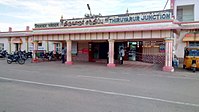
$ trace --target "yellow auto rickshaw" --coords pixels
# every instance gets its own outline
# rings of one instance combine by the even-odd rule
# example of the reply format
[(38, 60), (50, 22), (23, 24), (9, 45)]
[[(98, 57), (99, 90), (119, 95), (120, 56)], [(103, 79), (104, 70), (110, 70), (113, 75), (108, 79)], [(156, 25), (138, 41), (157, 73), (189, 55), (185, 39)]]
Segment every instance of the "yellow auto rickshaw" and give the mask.
[(184, 68), (189, 69), (190, 69), (194, 72), (197, 70), (195, 69), (199, 69), (199, 47), (185, 47), (184, 52), (184, 56), (183, 69), (186, 69)]

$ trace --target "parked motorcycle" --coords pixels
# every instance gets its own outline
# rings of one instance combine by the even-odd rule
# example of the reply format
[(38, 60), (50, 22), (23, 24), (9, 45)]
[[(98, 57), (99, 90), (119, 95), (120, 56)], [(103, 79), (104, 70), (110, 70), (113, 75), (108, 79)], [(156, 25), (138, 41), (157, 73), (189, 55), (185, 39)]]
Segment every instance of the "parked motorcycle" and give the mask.
[(22, 55), (18, 54), (19, 53), (16, 53), (8, 55), (7, 62), (9, 64), (11, 64), (13, 62), (17, 62), (22, 65), (23, 64), (25, 63), (25, 60)]
[(26, 54), (27, 58), (32, 58), (32, 52), (27, 52)]
[(55, 58), (53, 54), (53, 51), (50, 51), (48, 55), (48, 60), (51, 61)]
[(23, 57), (27, 59), (26, 60), (29, 58), (32, 58), (32, 52), (28, 52), (24, 51), (21, 53), (25, 56)]
[(2, 50), (1, 52), (0, 50), (0, 58), (4, 58), (7, 57), (8, 54), (6, 50)]
[(53, 52), (54, 51), (50, 51), (48, 55), (49, 61), (52, 61), (61, 60), (61, 54), (57, 52), (56, 53), (55, 55)]

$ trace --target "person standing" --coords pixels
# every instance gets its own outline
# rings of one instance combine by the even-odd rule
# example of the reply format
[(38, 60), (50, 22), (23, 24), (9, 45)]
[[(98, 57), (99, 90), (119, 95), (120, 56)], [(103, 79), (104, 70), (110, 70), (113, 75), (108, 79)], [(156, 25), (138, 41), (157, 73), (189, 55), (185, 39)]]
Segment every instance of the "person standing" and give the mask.
[(120, 64), (123, 64), (124, 55), (124, 51), (123, 47), (121, 47), (119, 52), (120, 60)]
[(61, 56), (62, 63), (65, 63), (66, 59), (65, 61), (66, 49), (65, 51), (64, 47), (62, 47)]
[(109, 50), (107, 53), (107, 65), (109, 62)]
[(178, 68), (179, 64), (179, 60), (177, 56), (175, 55), (174, 54), (173, 65), (173, 66)]

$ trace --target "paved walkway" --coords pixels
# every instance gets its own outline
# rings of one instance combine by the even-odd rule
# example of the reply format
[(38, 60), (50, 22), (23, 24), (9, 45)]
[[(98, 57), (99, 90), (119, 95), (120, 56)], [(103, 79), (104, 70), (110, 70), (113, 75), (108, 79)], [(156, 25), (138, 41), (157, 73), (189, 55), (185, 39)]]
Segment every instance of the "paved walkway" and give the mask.
[[(147, 63), (136, 61), (124, 61), (124, 64), (122, 65), (118, 64), (118, 62), (114, 62), (116, 63), (116, 68), (119, 69), (131, 70), (135, 70), (139, 71), (140, 70), (144, 70), (158, 72), (163, 72), (162, 69), (163, 65), (159, 64), (155, 64)], [(80, 66), (89, 67), (89, 66), (96, 67), (102, 67), (109, 68), (105, 65), (107, 65), (106, 60), (98, 60), (95, 62), (90, 62), (78, 61), (74, 61), (74, 64), (70, 66), (72, 66), (76, 67)], [(31, 63), (31, 60), (30, 59), (26, 61), (25, 65), (31, 66), (36, 65), (43, 66), (47, 66), (49, 64), (54, 64), (55, 66), (64, 65), (59, 61), (47, 61), (35, 63)], [(183, 70), (181, 66), (179, 68), (175, 68), (175, 72), (173, 73), (178, 74), (189, 74), (193, 75), (194, 74), (198, 74), (199, 76), (199, 71), (197, 71), (194, 73), (193, 74), (191, 70), (184, 69)], [(7, 64), (5, 59), (0, 58), (0, 63), (4, 63)], [(15, 64), (15, 63), (16, 62), (12, 63)]]

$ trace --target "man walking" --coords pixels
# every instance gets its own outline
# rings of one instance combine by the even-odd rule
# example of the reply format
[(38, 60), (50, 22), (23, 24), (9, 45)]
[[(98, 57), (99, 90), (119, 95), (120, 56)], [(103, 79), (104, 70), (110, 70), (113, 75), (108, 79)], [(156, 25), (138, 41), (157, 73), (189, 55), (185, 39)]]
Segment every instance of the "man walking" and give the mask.
[(120, 64), (123, 64), (124, 55), (124, 51), (123, 47), (121, 47), (119, 53), (120, 58), (119, 61), (120, 59)]
[(65, 63), (66, 59), (65, 61), (66, 49), (65, 51), (64, 47), (62, 47), (61, 56), (62, 63)]

